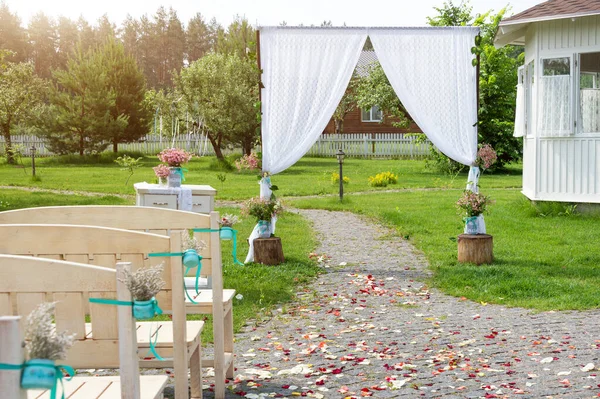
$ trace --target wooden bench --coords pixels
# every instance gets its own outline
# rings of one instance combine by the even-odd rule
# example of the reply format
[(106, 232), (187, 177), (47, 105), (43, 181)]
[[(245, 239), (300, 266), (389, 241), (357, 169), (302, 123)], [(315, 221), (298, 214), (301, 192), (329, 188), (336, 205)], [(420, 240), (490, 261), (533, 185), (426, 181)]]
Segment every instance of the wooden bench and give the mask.
[[(124, 229), (164, 235), (171, 235), (187, 229), (219, 229), (219, 212), (211, 212), (210, 215), (159, 208), (126, 206), (58, 206), (50, 207), (29, 208), (0, 212), (0, 224), (26, 223), (92, 225)], [(196, 304), (185, 298), (186, 314), (213, 314), (214, 354), (212, 358), (202, 358), (202, 367), (215, 367), (215, 397), (224, 398), (225, 378), (234, 378), (233, 309), (232, 305), (235, 289), (223, 289), (223, 276), (219, 233), (211, 233), (195, 233), (196, 237), (206, 242), (208, 247), (200, 253), (203, 257), (201, 275), (211, 279), (211, 289), (201, 289), (198, 294), (189, 290), (189, 294)]]
[[(157, 295), (160, 307), (172, 312), (173, 322), (161, 324), (157, 336), (156, 350), (165, 360), (161, 361), (146, 354), (150, 345), (150, 325), (143, 323), (137, 329), (138, 344), (141, 367), (156, 368), (175, 368), (176, 399), (188, 399), (188, 364), (191, 377), (192, 397), (198, 398), (202, 396), (200, 332), (203, 326), (203, 321), (186, 321), (184, 300), (183, 275), (181, 257), (148, 258), (146, 254), (156, 252), (180, 252), (181, 238), (179, 234), (168, 236), (95, 226), (61, 225), (0, 225), (0, 253), (31, 256), (78, 262), (115, 269), (117, 262), (131, 262), (133, 270), (146, 265), (164, 262), (165, 266), (163, 277), (166, 283), (165, 289)], [(77, 295), (69, 309), (73, 316), (65, 319), (57, 319), (57, 326), (75, 333), (80, 341), (68, 355), (67, 363), (76, 368), (119, 368), (118, 348), (104, 338), (116, 335), (116, 326), (99, 322), (85, 325), (70, 323), (70, 319), (77, 320), (86, 313), (87, 302)], [(90, 313), (95, 314), (98, 319), (116, 317), (116, 306), (89, 304)], [(9, 297), (0, 298), (0, 309), (10, 309)], [(110, 293), (94, 292), (89, 296), (104, 298), (110, 297)], [(55, 274), (50, 277), (60, 286), (63, 276)]]
[[(13, 314), (18, 316), (0, 317), (0, 363), (22, 364), (24, 359), (21, 316), (25, 316), (35, 307), (46, 300), (58, 301), (54, 316), (59, 330), (82, 331), (90, 324), (94, 327), (100, 326), (104, 336), (79, 336), (68, 354), (79, 353), (92, 357), (96, 355), (99, 348), (113, 347), (119, 352), (120, 368), (120, 377), (76, 377), (69, 381), (64, 380), (64, 396), (72, 399), (119, 399), (163, 399), (163, 390), (168, 380), (166, 376), (139, 376), (135, 323), (131, 308), (121, 306), (109, 318), (104, 308), (91, 306), (90, 323), (86, 323), (85, 314), (73, 310), (81, 307), (81, 303), (90, 297), (90, 293), (107, 295), (122, 301), (131, 301), (131, 295), (125, 286), (117, 277), (129, 264), (119, 263), (116, 270), (107, 268), (49, 259), (0, 254), (0, 314)], [(20, 399), (47, 399), (51, 396), (49, 390), (20, 390), (20, 370), (0, 371), (0, 385), (3, 398)], [(68, 360), (56, 362), (70, 365)], [(136, 323), (140, 326), (153, 323)]]

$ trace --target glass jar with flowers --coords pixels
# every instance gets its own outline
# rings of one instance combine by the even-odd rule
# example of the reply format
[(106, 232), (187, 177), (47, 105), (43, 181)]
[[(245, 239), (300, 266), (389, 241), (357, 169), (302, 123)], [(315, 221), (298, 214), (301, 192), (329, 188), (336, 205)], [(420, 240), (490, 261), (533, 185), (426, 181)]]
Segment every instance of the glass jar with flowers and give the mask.
[[(57, 380), (56, 373), (60, 372), (57, 368), (66, 366), (55, 366), (55, 362), (60, 359), (65, 359), (68, 349), (73, 345), (75, 334), (69, 334), (65, 331), (57, 332), (56, 327), (53, 321), (56, 302), (44, 302), (37, 306), (28, 317), (25, 326), (25, 333), (26, 345), (29, 355), (29, 359), (25, 364), (21, 379), (21, 387), (24, 389), (52, 389), (55, 385)], [(73, 375), (72, 368), (69, 373)]]
[(182, 165), (190, 161), (193, 155), (181, 149), (175, 148), (169, 148), (159, 152), (158, 157), (161, 162), (165, 162), (170, 168), (170, 173), (168, 177), (168, 187), (180, 187), (181, 183), (184, 179)]
[(166, 165), (163, 164), (159, 164), (159, 165), (153, 168), (155, 174), (158, 180), (159, 185), (162, 186), (166, 186), (167, 184), (167, 180), (170, 173), (170, 168)]
[(233, 240), (233, 228), (232, 230), (233, 225), (239, 223), (241, 219), (237, 215), (229, 214), (223, 214), (219, 220), (220, 230), (220, 238), (223, 240)]
[(259, 238), (267, 238), (272, 235), (271, 218), (283, 212), (283, 208), (279, 200), (275, 199), (264, 199), (259, 197), (255, 197), (245, 202), (242, 210), (242, 214), (256, 218)]
[(465, 190), (463, 194), (456, 204), (457, 208), (465, 212), (466, 215), (464, 219), (465, 225), (464, 234), (486, 234), (485, 223), (483, 219), (483, 214), (486, 210), (488, 205), (495, 203), (489, 196), (485, 196), (479, 193), (475, 193), (469, 190)]

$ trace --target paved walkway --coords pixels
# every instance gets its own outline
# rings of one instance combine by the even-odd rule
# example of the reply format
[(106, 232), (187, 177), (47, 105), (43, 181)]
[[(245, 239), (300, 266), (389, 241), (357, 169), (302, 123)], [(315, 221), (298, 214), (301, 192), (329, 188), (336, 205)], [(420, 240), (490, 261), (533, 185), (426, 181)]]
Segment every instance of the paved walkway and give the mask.
[[(480, 304), (448, 296), (424, 286), (423, 280), (427, 277), (427, 262), (412, 246), (385, 229), (350, 213), (306, 210), (299, 212), (313, 222), (321, 243), (317, 252), (331, 257), (324, 265), (326, 271), (311, 287), (297, 294), (297, 303), (283, 307), (278, 316), (256, 328), (250, 328), (236, 336), (237, 368), (236, 379), (229, 384), (228, 399), (243, 396), (247, 398), (276, 397), (358, 398), (370, 396), (384, 398), (589, 398), (600, 396), (600, 352), (599, 311), (534, 313), (523, 309)], [(211, 390), (205, 389), (205, 397), (212, 398)]]

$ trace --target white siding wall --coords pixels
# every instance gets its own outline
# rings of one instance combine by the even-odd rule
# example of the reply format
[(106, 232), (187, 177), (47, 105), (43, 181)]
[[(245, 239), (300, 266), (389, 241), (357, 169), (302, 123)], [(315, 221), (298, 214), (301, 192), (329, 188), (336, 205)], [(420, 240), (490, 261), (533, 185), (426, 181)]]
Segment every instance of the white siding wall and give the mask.
[[(576, 135), (565, 137), (541, 137), (537, 134), (524, 140), (523, 185), (523, 193), (531, 199), (538, 200), (600, 203), (600, 135)], [(557, 54), (571, 55), (582, 52), (600, 52), (600, 15), (582, 18), (533, 23), (526, 34), (526, 60), (535, 59), (536, 81), (539, 81), (541, 70), (539, 62), (540, 58), (557, 56)], [(534, 93), (534, 108), (538, 102), (535, 98), (540, 93)], [(534, 129), (537, 129), (537, 120), (534, 124)]]
[(540, 51), (548, 51), (564, 49), (573, 49), (576, 51), (596, 46), (600, 46), (600, 16), (592, 16), (588, 17), (578, 18), (573, 21), (569, 19), (550, 21), (538, 23), (539, 35), (539, 47)]
[(538, 172), (537, 185), (537, 194), (535, 199), (559, 201), (600, 203), (600, 137), (578, 137), (574, 138), (539, 138), (540, 147), (537, 168)]

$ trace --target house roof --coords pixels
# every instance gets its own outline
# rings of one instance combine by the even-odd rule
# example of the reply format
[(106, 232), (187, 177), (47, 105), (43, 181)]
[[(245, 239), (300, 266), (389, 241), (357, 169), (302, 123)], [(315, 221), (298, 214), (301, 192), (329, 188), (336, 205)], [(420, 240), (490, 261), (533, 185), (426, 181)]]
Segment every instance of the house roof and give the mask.
[(535, 22), (563, 19), (580, 17), (600, 14), (600, 1), (596, 0), (548, 0), (517, 14), (502, 20), (499, 25), (499, 29), (496, 35), (495, 42), (496, 46), (502, 46), (508, 44), (514, 44), (523, 45), (525, 33), (529, 24)]
[(360, 55), (355, 69), (356, 72), (359, 76), (363, 77), (368, 75), (370, 69), (370, 65), (379, 62), (375, 51), (369, 50), (363, 50)]
[(569, 18), (579, 16), (600, 14), (600, 2), (597, 0), (549, 0), (528, 9), (522, 12), (502, 20), (499, 25), (506, 25), (516, 23), (530, 22), (544, 20)]

